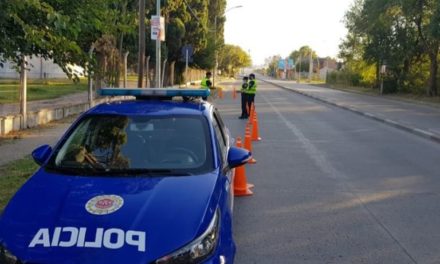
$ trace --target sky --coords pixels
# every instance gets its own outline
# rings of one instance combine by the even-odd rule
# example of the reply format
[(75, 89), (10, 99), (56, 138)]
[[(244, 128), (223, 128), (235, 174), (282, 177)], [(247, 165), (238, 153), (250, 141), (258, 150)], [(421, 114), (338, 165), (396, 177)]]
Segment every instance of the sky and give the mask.
[[(249, 0), (228, 0), (226, 12), (225, 37), (225, 43), (239, 46), (251, 54), (253, 65), (263, 65), (265, 58), (275, 55), (286, 57), (293, 51), (298, 49), (302, 46), (307, 45), (317, 52), (318, 56), (323, 57), (330, 56), (336, 58), (339, 50), (338, 46), (346, 35), (347, 31), (343, 23), (344, 14), (355, 0)], [(235, 6), (243, 6), (238, 8)]]

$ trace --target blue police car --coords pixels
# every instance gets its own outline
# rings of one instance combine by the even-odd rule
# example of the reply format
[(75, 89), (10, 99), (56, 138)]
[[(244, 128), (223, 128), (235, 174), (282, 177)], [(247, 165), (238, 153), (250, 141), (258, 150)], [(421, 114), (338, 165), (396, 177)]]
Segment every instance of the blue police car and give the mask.
[[(103, 89), (103, 95), (136, 95), (138, 100), (120, 101), (98, 105), (79, 117), (53, 149), (46, 144), (33, 151), (33, 159), (42, 166), (16, 193), (0, 217), (0, 263), (60, 264), (65, 263), (140, 263), (144, 264), (199, 263), (233, 263), (235, 250), (232, 232), (233, 180), (233, 168), (246, 163), (251, 154), (244, 149), (233, 147), (226, 128), (218, 112), (212, 104), (193, 98), (207, 96), (209, 92), (204, 90), (156, 89)], [(187, 100), (175, 100), (173, 96), (182, 96)]]

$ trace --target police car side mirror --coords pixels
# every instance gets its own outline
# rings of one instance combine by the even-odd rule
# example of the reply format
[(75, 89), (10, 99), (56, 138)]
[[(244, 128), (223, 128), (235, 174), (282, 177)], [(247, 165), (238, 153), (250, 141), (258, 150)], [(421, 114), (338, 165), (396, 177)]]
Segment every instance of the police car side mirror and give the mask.
[(236, 147), (230, 147), (228, 154), (228, 164), (230, 168), (234, 168), (242, 165), (246, 163), (250, 160), (251, 156), (251, 152), (245, 149)]
[(39, 165), (40, 165), (44, 164), (49, 157), (52, 152), (52, 148), (48, 145), (43, 145), (37, 148), (32, 152), (32, 156), (35, 162)]

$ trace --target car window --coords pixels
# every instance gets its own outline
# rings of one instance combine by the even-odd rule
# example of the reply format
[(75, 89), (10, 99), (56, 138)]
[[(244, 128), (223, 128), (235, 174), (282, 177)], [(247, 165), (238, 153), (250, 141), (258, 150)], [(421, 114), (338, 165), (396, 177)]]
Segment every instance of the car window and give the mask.
[(167, 116), (153, 117), (109, 115), (94, 115), (82, 120), (70, 134), (67, 139), (57, 151), (52, 165), (56, 168), (76, 168), (87, 169), (91, 172), (98, 171), (115, 172), (138, 172), (143, 170), (167, 172), (186, 172), (191, 174), (204, 172), (212, 169), (212, 151), (209, 142), (207, 120), (200, 116)]
[(221, 119), (219, 118), (217, 113), (214, 113), (213, 124), (215, 130), (216, 136), (216, 140), (217, 138), (219, 148), (220, 148), (222, 160), (223, 162), (226, 160), (227, 156), (227, 145), (226, 136), (223, 130), (222, 129), (221, 123)]

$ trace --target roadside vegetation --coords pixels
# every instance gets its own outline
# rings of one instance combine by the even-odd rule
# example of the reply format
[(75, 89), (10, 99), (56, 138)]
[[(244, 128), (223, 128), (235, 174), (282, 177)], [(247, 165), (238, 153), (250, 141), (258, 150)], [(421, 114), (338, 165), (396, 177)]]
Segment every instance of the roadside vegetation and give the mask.
[(399, 1), (387, 0), (356, 0), (345, 16), (345, 24), (348, 31), (347, 35), (341, 44), (339, 57), (344, 61), (341, 71), (330, 74), (329, 83), (334, 84), (378, 88), (383, 79), (383, 92), (388, 93), (400, 93), (423, 94), (427, 96), (438, 96), (438, 83), (439, 77), (438, 65), (440, 57), (440, 0), (421, 1), (417, 0), (403, 0)]
[[(99, 89), (104, 85), (119, 87), (124, 73), (123, 65), (125, 54), (127, 54), (128, 68), (136, 71), (139, 63), (139, 4), (145, 2), (145, 26), (146, 32), (145, 55), (151, 58), (149, 66), (153, 73), (155, 66), (155, 40), (151, 40), (151, 17), (156, 14), (156, 1), (120, 0), (90, 0), (67, 1), (37, 0), (39, 1), (0, 1), (0, 32), (3, 37), (0, 40), (0, 67), (3, 61), (11, 61), (20, 66), (24, 65), (24, 56), (38, 55), (55, 61), (70, 77), (75, 78), (75, 74), (69, 66), (73, 64), (90, 69), (95, 81), (95, 87)], [(237, 68), (250, 65), (250, 57), (243, 51), (240, 56), (244, 55), (245, 59), (236, 60), (232, 57), (223, 58), (229, 53), (222, 52), (231, 48), (224, 43), (224, 31), (226, 0), (176, 0), (172, 1), (164, 1), (161, 6), (161, 14), (166, 20), (166, 39), (161, 46), (162, 61), (166, 62), (164, 87), (171, 83), (180, 83), (184, 80), (185, 61), (182, 56), (182, 47), (189, 44), (194, 52), (189, 66), (196, 69), (214, 70), (216, 54), (222, 63), (219, 68), (227, 74), (234, 72)], [(170, 76), (174, 76), (174, 81), (170, 80)]]
[[(74, 93), (83, 92), (87, 91), (87, 87), (86, 80), (81, 80), (78, 82), (73, 82), (67, 79), (55, 79), (51, 80), (29, 80), (28, 83), (27, 97), (29, 101), (38, 100), (50, 99), (54, 99), (62, 96)], [(20, 84), (17, 80), (5, 79), (0, 79), (0, 104), (9, 103), (15, 103), (19, 102), (19, 88)]]
[(38, 168), (38, 166), (29, 155), (25, 158), (0, 166), (0, 211), (2, 211), (5, 207), (11, 198), (15, 193), (24, 183)]
[[(321, 58), (308, 46), (304, 46), (297, 50), (292, 51), (288, 58), (295, 60), (295, 70), (307, 75), (311, 57), (314, 63), (319, 60), (325, 63), (334, 62), (335, 71), (330, 71), (326, 77), (327, 84), (334, 88), (345, 89), (374, 94), (391, 94), (410, 99), (438, 102), (439, 94), (438, 88), (440, 77), (439, 69), (440, 55), (440, 0), (355, 0), (345, 15), (344, 22), (348, 32), (339, 47), (338, 64), (335, 59)], [(282, 56), (276, 55), (266, 59), (265, 73), (272, 76), (279, 70), (278, 62)], [(315, 64), (313, 70), (324, 66)]]

